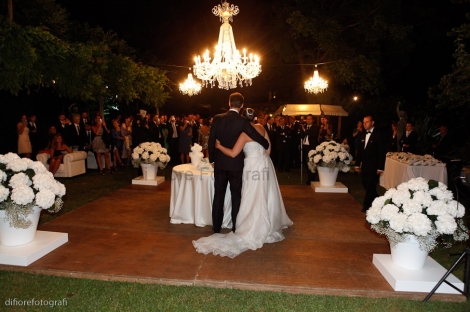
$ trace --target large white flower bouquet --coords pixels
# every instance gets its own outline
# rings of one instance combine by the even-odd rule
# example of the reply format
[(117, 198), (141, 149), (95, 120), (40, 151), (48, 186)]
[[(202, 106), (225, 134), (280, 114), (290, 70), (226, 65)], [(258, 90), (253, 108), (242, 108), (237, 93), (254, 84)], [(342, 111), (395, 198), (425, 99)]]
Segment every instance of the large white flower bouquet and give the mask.
[(66, 191), (65, 186), (61, 183), (55, 180), (51, 172), (48, 171), (40, 161), (35, 161), (25, 158), (20, 158), (17, 154), (11, 153), (4, 155), (0, 155), (0, 210), (5, 210), (5, 217), (12, 227), (25, 229), (30, 227), (32, 223), (27, 217), (32, 211), (34, 206), (53, 212), (58, 212), (63, 206), (62, 196), (64, 196)]
[(132, 162), (135, 168), (139, 167), (142, 164), (150, 164), (157, 165), (160, 169), (164, 169), (167, 165), (170, 160), (170, 157), (167, 153), (167, 149), (162, 147), (159, 143), (151, 142), (144, 142), (138, 146), (133, 149), (132, 155)]
[(353, 158), (342, 144), (340, 144), (334, 141), (328, 141), (322, 143), (308, 153), (308, 167), (312, 172), (316, 172), (316, 167), (326, 167), (332, 169), (337, 167), (344, 172), (349, 172), (350, 168), (349, 166)]
[(428, 181), (422, 178), (415, 178), (401, 184), (396, 188), (391, 188), (382, 196), (375, 199), (367, 213), (367, 220), (371, 226), (377, 233), (386, 235), (392, 246), (405, 241), (407, 235), (414, 235), (418, 241), (421, 250), (430, 252), (438, 245), (438, 239), (442, 238), (442, 242), (446, 247), (450, 247), (453, 241), (465, 241), (470, 237), (462, 219), (465, 213), (465, 207), (453, 199), (453, 195), (443, 183), (432, 180)]

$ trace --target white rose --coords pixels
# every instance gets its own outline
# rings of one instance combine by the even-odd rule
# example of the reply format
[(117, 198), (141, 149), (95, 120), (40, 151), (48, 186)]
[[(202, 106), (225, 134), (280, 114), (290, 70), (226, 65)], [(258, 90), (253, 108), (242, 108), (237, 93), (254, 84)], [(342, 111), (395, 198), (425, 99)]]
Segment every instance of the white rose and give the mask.
[[(24, 171), (28, 169), (28, 165), (29, 163), (26, 158), (24, 159), (19, 158), (11, 161), (7, 164), (6, 168), (11, 170), (15, 172), (20, 172)], [(30, 159), (29, 161), (31, 161)]]
[(16, 154), (11, 152), (4, 155), (0, 155), (0, 163), (7, 164), (12, 161), (21, 158)]
[(413, 196), (412, 200), (420, 204), (424, 207), (428, 207), (433, 201), (431, 195), (428, 193), (422, 190), (414, 192), (412, 196)]
[(147, 160), (149, 157), (149, 153), (146, 151), (142, 153), (141, 157), (142, 159)]
[(48, 172), (48, 169), (44, 166), (42, 162), (38, 161), (34, 161), (27, 167), (35, 171), (35, 174)]
[(405, 229), (407, 223), (408, 217), (408, 216), (402, 213), (398, 213), (390, 220), (389, 225), (390, 223), (390, 228), (394, 230), (394, 231), (398, 233), (402, 233)]
[(310, 150), (308, 153), (308, 157), (310, 158), (314, 155), (316, 151), (314, 150)]
[(133, 151), (133, 153), (141, 154), (143, 153), (143, 149), (140, 147), (135, 147)]
[(434, 215), (438, 216), (443, 215), (448, 213), (447, 206), (444, 202), (436, 200), (431, 203), (426, 210), (427, 214), (430, 215)]
[(159, 151), (163, 154), (167, 154), (167, 149), (165, 148), (161, 148), (161, 151)]
[(372, 224), (376, 224), (381, 221), (380, 214), (381, 214), (381, 210), (382, 209), (378, 208), (371, 207), (371, 208), (367, 210), (366, 216), (366, 220), (370, 223)]
[(382, 209), (380, 215), (382, 220), (389, 221), (393, 219), (398, 214), (399, 210), (397, 206), (390, 204), (386, 204)]
[(155, 162), (156, 161), (158, 157), (157, 158), (156, 154), (152, 154), (151, 156), (150, 154), (150, 161)]
[(411, 199), (406, 199), (402, 205), (403, 213), (408, 216), (414, 213), (422, 213), (423, 208), (422, 208), (421, 204)]

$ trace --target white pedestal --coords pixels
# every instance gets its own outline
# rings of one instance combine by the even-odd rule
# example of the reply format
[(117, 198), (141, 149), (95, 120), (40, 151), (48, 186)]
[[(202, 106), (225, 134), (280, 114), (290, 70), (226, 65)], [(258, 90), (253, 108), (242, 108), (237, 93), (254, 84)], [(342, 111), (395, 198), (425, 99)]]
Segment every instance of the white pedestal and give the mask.
[(166, 179), (162, 176), (155, 176), (157, 177), (153, 180), (145, 180), (142, 175), (132, 180), (132, 184), (139, 185), (145, 185), (156, 186), (159, 184), (163, 183), (165, 180)]
[[(390, 254), (373, 254), (373, 263), (395, 291), (418, 292), (428, 293), (432, 290), (447, 271), (447, 270), (434, 260), (428, 256), (422, 270), (408, 270), (400, 268), (393, 264)], [(456, 294), (460, 294), (460, 293), (445, 283), (440, 286), (435, 293)], [(451, 273), (446, 280), (459, 289), (463, 290), (465, 284), (459, 280)]]
[(316, 181), (315, 182), (311, 182), (311, 186), (314, 190), (315, 192), (324, 193), (348, 193), (348, 189), (345, 185), (340, 182), (335, 182), (335, 186), (324, 186), (319, 183), (321, 182)]
[(37, 231), (35, 238), (32, 242), (23, 245), (11, 247), (0, 245), (0, 264), (24, 266), (27, 266), (47, 254), (64, 244), (68, 241), (68, 234), (66, 233), (53, 232), (41, 231)]

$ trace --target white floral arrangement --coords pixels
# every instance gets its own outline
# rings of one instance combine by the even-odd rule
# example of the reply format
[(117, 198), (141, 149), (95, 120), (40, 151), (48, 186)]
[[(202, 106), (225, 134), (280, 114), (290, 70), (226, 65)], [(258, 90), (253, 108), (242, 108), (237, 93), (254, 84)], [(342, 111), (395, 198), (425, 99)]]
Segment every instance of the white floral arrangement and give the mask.
[(209, 172), (213, 172), (214, 170), (214, 169), (210, 163), (208, 158), (202, 158), (198, 166), (197, 167), (198, 170)]
[(192, 159), (194, 156), (202, 158), (204, 156), (202, 152), (202, 146), (196, 143), (191, 147), (191, 153), (190, 151), (189, 155)]
[(391, 188), (382, 196), (376, 198), (367, 212), (366, 220), (377, 233), (386, 235), (392, 246), (406, 240), (408, 235), (414, 235), (419, 242), (421, 250), (431, 252), (437, 245), (440, 237), (445, 247), (450, 247), (453, 241), (464, 241), (468, 239), (468, 230), (465, 226), (463, 220), (465, 212), (465, 207), (453, 199), (453, 194), (443, 183), (432, 180), (428, 181), (420, 177), (401, 184), (396, 188)]
[(9, 153), (4, 155), (0, 155), (0, 210), (5, 210), (5, 220), (9, 222), (11, 227), (27, 229), (33, 223), (27, 218), (35, 206), (53, 212), (58, 212), (63, 206), (62, 198), (66, 192), (65, 186), (61, 183), (56, 181), (52, 173), (48, 171), (40, 161), (35, 161), (25, 158), (20, 158), (17, 154)]
[(423, 156), (410, 153), (400, 152), (388, 152), (387, 155), (388, 158), (407, 164), (411, 166), (446, 166), (446, 164), (439, 160), (428, 154)]
[(317, 149), (311, 150), (308, 154), (308, 167), (312, 172), (316, 172), (316, 167), (326, 167), (331, 169), (335, 168), (339, 168), (342, 172), (349, 172), (350, 168), (349, 166), (353, 158), (351, 154), (347, 150), (343, 144), (340, 144), (332, 140), (332, 141), (323, 142), (315, 148)]
[(145, 142), (134, 148), (132, 154), (131, 154), (133, 166), (137, 168), (142, 164), (148, 164), (157, 165), (161, 169), (165, 168), (169, 162), (171, 158), (167, 153), (167, 149), (162, 147), (160, 143), (150, 142)]

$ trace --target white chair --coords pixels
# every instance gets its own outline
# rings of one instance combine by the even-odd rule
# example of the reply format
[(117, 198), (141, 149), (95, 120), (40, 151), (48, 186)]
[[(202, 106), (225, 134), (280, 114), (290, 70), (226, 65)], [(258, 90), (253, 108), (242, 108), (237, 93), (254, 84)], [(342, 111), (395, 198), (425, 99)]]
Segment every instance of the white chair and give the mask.
[[(71, 177), (82, 174), (86, 172), (85, 164), (85, 160), (87, 157), (87, 153), (83, 151), (79, 151), (75, 152), (64, 155), (63, 159), (63, 163), (61, 163), (57, 171), (54, 175), (56, 177)], [(49, 168), (49, 164), (47, 162), (50, 157), (50, 155), (46, 153), (42, 153), (37, 155), (37, 160), (42, 162), (46, 168)]]

